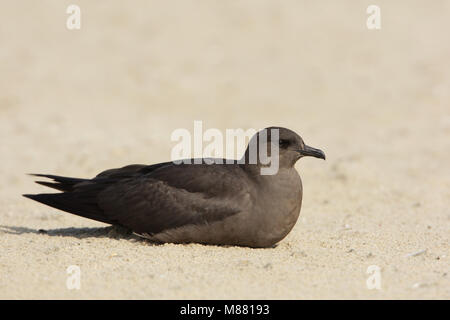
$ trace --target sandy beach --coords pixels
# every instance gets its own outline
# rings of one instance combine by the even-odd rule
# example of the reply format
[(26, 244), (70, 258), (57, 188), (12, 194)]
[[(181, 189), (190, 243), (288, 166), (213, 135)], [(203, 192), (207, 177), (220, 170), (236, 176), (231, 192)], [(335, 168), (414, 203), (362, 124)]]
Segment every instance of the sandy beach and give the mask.
[[(67, 30), (67, 8), (73, 1), (3, 1), (0, 7), (0, 177), (0, 299), (450, 299), (450, 40), (450, 1), (376, 1), (381, 10), (381, 30), (369, 30), (366, 25), (368, 1), (152, 1), (75, 1), (81, 9), (81, 30)], [(50, 192), (46, 187), (36, 185), (27, 173), (43, 173), (90, 178), (105, 169), (136, 163), (150, 164), (170, 160), (172, 146), (171, 133), (180, 127), (192, 130), (195, 119), (203, 122), (204, 129), (287, 127), (299, 133), (308, 144), (326, 151), (327, 161), (303, 158), (296, 166), (303, 180), (303, 204), (300, 217), (292, 232), (273, 249), (168, 244), (155, 245), (110, 226), (56, 210), (21, 197), (25, 193)], [(68, 266), (80, 267), (80, 290), (67, 288)], [(380, 288), (370, 288), (368, 270), (378, 270)]]

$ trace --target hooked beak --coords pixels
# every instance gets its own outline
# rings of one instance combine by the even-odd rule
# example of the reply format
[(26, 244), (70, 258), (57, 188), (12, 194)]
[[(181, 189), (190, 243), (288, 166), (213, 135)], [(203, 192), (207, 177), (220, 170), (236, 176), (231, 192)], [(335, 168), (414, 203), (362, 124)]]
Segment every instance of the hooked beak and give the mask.
[(326, 158), (326, 157), (323, 151), (319, 149), (318, 149), (305, 145), (303, 149), (298, 152), (303, 156), (310, 156), (318, 158), (325, 160)]

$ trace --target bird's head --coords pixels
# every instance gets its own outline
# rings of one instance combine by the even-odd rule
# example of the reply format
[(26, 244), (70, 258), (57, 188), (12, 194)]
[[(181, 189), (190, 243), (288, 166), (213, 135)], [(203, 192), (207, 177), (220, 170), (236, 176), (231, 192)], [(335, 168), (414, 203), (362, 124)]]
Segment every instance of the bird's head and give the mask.
[(255, 134), (250, 141), (245, 156), (247, 161), (252, 164), (252, 158), (258, 165), (271, 166), (275, 160), (277, 161), (279, 168), (292, 168), (300, 158), (308, 156), (319, 158), (325, 160), (325, 155), (323, 151), (306, 145), (301, 137), (293, 131), (282, 127), (268, 127)]

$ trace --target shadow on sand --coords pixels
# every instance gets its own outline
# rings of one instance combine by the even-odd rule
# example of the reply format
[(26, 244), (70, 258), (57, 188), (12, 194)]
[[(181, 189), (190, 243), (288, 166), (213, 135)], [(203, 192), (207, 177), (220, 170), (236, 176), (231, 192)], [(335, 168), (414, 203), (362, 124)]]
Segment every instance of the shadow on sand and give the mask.
[(68, 237), (74, 237), (79, 239), (92, 238), (90, 237), (100, 238), (123, 239), (129, 239), (140, 240), (144, 241), (144, 239), (135, 235), (129, 230), (125, 228), (117, 226), (112, 226), (97, 228), (68, 228), (50, 229), (46, 230), (42, 229), (33, 229), (25, 227), (12, 226), (8, 226), (0, 225), (0, 233), (13, 234), (17, 235), (28, 234), (40, 234), (49, 236)]
[[(163, 243), (154, 242), (136, 235), (131, 230), (118, 226), (112, 226), (97, 228), (68, 228), (50, 229), (46, 230), (42, 229), (33, 229), (25, 227), (9, 226), (0, 225), (0, 233), (17, 235), (28, 234), (38, 234), (50, 236), (65, 237), (73, 237), (78, 239), (95, 238), (107, 238), (119, 240), (122, 239), (142, 242), (154, 246), (162, 245)], [(233, 247), (235, 246), (223, 245), (218, 245), (218, 247)], [(275, 249), (279, 244), (276, 244), (269, 248)], [(254, 248), (264, 250), (268, 248)]]

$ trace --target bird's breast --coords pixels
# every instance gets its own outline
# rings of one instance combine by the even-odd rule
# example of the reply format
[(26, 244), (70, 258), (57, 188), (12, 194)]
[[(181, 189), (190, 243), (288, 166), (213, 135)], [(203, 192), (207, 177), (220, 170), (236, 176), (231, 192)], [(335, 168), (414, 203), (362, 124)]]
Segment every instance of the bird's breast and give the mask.
[(270, 178), (264, 183), (265, 187), (263, 188), (258, 196), (258, 211), (255, 217), (258, 222), (257, 237), (274, 244), (284, 238), (293, 228), (298, 218), (300, 212), (302, 200), (302, 185), (300, 177), (295, 169), (291, 170), (286, 170)]

